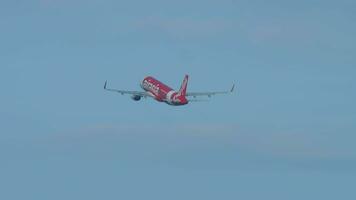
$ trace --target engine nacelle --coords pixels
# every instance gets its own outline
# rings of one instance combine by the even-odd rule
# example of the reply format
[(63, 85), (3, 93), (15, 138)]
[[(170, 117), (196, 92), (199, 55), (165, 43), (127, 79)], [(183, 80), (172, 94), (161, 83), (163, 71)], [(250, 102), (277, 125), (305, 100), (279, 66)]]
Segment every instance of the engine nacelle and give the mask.
[(135, 101), (137, 101), (141, 100), (141, 96), (137, 95), (133, 95), (131, 98)]

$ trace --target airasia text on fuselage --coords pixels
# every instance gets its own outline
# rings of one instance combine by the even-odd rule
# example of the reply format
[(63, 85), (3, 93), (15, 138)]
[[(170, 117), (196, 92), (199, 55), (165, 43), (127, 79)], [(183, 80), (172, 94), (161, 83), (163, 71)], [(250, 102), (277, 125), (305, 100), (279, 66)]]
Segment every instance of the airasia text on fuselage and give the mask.
[(184, 105), (188, 103), (188, 102), (185, 97), (185, 94), (180, 94), (169, 87), (161, 82), (157, 80), (152, 77), (146, 77), (143, 81), (141, 87), (146, 91), (150, 92), (156, 100), (161, 101), (163, 101), (171, 105)]

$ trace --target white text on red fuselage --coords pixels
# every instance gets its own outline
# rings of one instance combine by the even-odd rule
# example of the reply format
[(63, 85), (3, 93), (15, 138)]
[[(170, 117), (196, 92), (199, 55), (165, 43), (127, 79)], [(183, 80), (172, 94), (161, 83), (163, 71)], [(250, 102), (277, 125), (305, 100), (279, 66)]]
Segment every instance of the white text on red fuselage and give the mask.
[(147, 89), (153, 93), (158, 96), (159, 92), (159, 87), (156, 85), (146, 80), (144, 80), (143, 85), (143, 87)]

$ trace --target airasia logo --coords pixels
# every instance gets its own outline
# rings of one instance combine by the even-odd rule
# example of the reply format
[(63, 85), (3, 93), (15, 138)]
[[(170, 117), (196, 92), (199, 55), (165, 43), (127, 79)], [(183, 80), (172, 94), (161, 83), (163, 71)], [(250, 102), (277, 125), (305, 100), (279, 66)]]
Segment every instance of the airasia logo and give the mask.
[(150, 82), (146, 80), (144, 80), (143, 85), (144, 88), (146, 88), (152, 92), (156, 95), (158, 95), (159, 91), (159, 87)]

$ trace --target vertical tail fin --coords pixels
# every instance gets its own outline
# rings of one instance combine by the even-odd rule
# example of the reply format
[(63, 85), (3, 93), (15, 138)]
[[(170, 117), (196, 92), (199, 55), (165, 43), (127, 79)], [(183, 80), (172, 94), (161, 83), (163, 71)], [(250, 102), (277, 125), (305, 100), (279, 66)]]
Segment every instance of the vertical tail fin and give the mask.
[(187, 87), (189, 76), (187, 75), (185, 75), (185, 77), (183, 81), (180, 89), (178, 93), (179, 96), (185, 96), (186, 94)]

